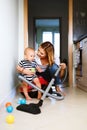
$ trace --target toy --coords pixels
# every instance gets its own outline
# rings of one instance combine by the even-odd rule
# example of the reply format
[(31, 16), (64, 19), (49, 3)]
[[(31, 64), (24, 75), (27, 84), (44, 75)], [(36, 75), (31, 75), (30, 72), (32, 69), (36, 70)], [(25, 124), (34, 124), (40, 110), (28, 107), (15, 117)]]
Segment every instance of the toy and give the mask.
[(20, 98), (19, 97), (18, 104), (26, 104), (26, 99), (22, 98), (24, 99)]
[(11, 106), (7, 106), (9, 107), (6, 107), (7, 112), (10, 113), (13, 111), (13, 107)]
[(31, 71), (34, 72), (35, 72), (35, 68), (32, 68)]
[(22, 99), (21, 104), (26, 104), (26, 99)]
[(6, 121), (9, 125), (10, 124), (14, 123), (14, 119), (15, 119), (13, 115), (9, 115), (6, 117)]
[(7, 107), (12, 105), (11, 102), (8, 102), (4, 105)]
[(21, 104), (21, 102), (22, 98), (19, 98), (17, 103), (20, 104)]

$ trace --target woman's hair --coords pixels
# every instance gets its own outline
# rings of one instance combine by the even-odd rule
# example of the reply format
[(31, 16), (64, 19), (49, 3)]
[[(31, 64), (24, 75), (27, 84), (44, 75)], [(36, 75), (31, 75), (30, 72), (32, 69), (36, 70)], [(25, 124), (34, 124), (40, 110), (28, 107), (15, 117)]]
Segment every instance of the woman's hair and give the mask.
[(50, 67), (54, 62), (54, 47), (52, 43), (48, 41), (45, 42), (41, 43), (40, 46), (43, 50), (44, 48), (44, 50), (46, 53)]

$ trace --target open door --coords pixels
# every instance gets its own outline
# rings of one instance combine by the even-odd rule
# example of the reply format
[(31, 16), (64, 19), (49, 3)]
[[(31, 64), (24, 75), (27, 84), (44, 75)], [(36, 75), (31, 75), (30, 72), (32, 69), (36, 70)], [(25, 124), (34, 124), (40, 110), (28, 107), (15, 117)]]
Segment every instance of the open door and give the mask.
[(51, 17), (50, 19), (46, 18), (38, 18), (40, 19), (36, 18), (34, 21), (34, 37), (35, 49), (37, 50), (39, 46), (40, 43), (47, 41), (49, 41), (54, 44), (55, 51), (56, 55), (60, 58), (60, 34), (61, 36), (60, 31), (60, 19), (58, 18), (52, 19)]
[(24, 47), (25, 49), (28, 45), (28, 0), (24, 0)]

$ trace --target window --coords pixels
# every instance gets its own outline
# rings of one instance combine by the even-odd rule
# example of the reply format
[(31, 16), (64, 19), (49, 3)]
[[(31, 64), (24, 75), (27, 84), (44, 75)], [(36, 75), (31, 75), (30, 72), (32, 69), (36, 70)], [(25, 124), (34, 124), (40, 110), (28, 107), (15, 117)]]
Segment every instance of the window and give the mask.
[(54, 33), (54, 45), (55, 51), (57, 54), (59, 58), (60, 56), (60, 33)]
[(42, 37), (43, 42), (48, 41), (50, 41), (52, 44), (52, 32), (43, 32)]

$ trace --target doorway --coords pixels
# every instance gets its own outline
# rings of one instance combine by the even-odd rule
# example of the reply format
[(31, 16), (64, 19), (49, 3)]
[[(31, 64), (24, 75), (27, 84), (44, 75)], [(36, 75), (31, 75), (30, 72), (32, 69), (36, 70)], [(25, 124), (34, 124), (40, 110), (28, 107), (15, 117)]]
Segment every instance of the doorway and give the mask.
[(35, 50), (37, 50), (39, 46), (42, 42), (49, 41), (54, 45), (55, 51), (56, 54), (59, 59), (60, 57), (60, 46), (61, 48), (60, 43), (60, 39), (61, 41), (60, 36), (61, 36), (60, 29), (60, 19), (58, 18), (52, 19), (51, 17), (50, 19), (44, 18), (46, 19), (42, 18), (41, 19), (39, 18), (35, 18), (34, 21), (34, 36)]

